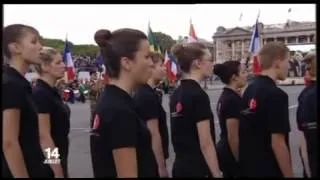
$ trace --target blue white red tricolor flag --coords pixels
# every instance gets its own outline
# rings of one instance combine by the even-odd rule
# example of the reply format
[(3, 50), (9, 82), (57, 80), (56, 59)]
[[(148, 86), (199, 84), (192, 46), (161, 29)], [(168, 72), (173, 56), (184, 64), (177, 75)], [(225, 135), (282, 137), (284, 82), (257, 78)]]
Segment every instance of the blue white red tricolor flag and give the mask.
[(71, 54), (70, 45), (68, 42), (68, 41), (66, 38), (65, 44), (63, 56), (63, 60), (66, 66), (67, 78), (69, 80), (73, 80), (75, 77), (75, 70), (74, 65)]
[(166, 67), (167, 72), (167, 76), (171, 82), (176, 81), (177, 77), (178, 70), (177, 65), (177, 63), (173, 55), (172, 55), (166, 51), (165, 54), (165, 59), (164, 63)]
[(102, 80), (105, 80), (103, 81), (107, 84), (109, 82), (109, 78), (106, 73), (106, 67), (105, 67), (102, 55), (101, 54), (97, 56), (96, 62), (99, 68), (101, 68), (100, 75), (99, 75)]
[(252, 70), (254, 74), (259, 74), (261, 71), (260, 62), (259, 64), (258, 57), (258, 53), (261, 47), (261, 42), (259, 30), (258, 25), (258, 20), (257, 18), (253, 33), (252, 35), (250, 44), (249, 51), (253, 57), (253, 63)]

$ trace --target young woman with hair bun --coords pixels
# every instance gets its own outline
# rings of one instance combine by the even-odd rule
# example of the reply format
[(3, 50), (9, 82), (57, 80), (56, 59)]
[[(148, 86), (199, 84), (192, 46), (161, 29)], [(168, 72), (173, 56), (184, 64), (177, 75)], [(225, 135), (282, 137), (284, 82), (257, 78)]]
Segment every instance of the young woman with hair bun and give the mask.
[(105, 85), (103, 92), (101, 94), (97, 104), (90, 141), (91, 141), (91, 153), (93, 169), (95, 178), (104, 177), (158, 177), (158, 169), (154, 154), (152, 150), (150, 133), (147, 127), (136, 111), (134, 102), (131, 95), (139, 84), (145, 84), (150, 76), (152, 64), (147, 36), (142, 32), (138, 30), (125, 28), (111, 32), (107, 30), (98, 31), (95, 36), (95, 40), (100, 47), (106, 69), (106, 72), (110, 79), (109, 84)]
[(211, 109), (209, 97), (205, 91), (200, 87), (200, 82), (208, 77), (212, 74), (213, 66), (213, 60), (210, 52), (202, 43), (190, 43), (188, 44), (177, 44), (172, 48), (172, 52), (177, 59), (179, 67), (183, 74), (183, 78), (178, 88), (174, 91), (170, 101), (171, 125), (171, 136), (172, 142), (176, 156), (174, 161), (172, 173), (172, 177), (221, 177), (218, 161), (215, 148), (215, 131), (213, 118), (213, 114)]
[(238, 170), (237, 163), (238, 159), (239, 143), (239, 122), (241, 118), (240, 110), (243, 110), (242, 105), (241, 98), (239, 93), (239, 89), (243, 88), (246, 84), (247, 78), (247, 73), (245, 69), (245, 65), (243, 65), (238, 61), (227, 61), (221, 64), (216, 64), (214, 67), (214, 74), (216, 74), (226, 86), (223, 89), (223, 91), (219, 98), (217, 105), (217, 113), (221, 130), (219, 143), (218, 141), (217, 146), (217, 152), (221, 169), (223, 172), (224, 177), (237, 177)]

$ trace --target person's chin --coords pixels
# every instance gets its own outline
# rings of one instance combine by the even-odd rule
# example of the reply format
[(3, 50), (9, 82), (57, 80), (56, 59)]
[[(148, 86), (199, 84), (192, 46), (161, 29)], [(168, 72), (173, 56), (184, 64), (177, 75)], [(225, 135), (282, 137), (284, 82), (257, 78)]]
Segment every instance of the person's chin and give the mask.
[(284, 76), (277, 78), (282, 81), (286, 80), (287, 78), (287, 76)]
[(59, 76), (58, 75), (57, 79), (62, 79), (64, 76), (64, 74)]

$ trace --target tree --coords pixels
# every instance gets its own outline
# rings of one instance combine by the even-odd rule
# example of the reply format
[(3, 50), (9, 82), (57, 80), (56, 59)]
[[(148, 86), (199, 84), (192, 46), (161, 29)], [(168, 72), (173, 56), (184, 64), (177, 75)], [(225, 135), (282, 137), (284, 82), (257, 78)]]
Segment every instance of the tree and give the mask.
[(92, 56), (96, 56), (99, 50), (99, 47), (94, 45), (74, 45), (72, 49), (73, 53), (79, 55), (85, 55)]
[(168, 50), (170, 50), (170, 49), (176, 42), (172, 37), (168, 35), (161, 32), (154, 32), (154, 35), (158, 42), (161, 47), (162, 52), (163, 51)]
[[(76, 45), (69, 41), (68, 42), (71, 48), (72, 53), (77, 55), (81, 55), (96, 56), (99, 50), (99, 47), (94, 45)], [(58, 39), (52, 39), (40, 37), (40, 38), (42, 42), (43, 46), (46, 46), (54, 48), (61, 52), (63, 52), (65, 45), (65, 41)]]
[(61, 52), (63, 51), (65, 42), (63, 40), (57, 39), (51, 39), (40, 37), (41, 41), (42, 41), (42, 45), (45, 46), (51, 47), (56, 49)]

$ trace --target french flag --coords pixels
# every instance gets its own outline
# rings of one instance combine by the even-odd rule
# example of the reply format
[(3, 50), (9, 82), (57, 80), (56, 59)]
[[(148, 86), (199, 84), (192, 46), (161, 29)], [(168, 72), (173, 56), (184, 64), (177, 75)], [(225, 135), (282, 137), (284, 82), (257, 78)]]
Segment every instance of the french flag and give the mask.
[(66, 38), (65, 45), (63, 56), (64, 63), (66, 64), (67, 79), (69, 80), (73, 80), (75, 77), (75, 70), (74, 65), (71, 54), (70, 48), (70, 44), (69, 44), (67, 39)]
[(258, 56), (257, 56), (259, 51), (261, 47), (259, 31), (258, 26), (258, 19), (257, 19), (254, 30), (252, 35), (250, 44), (249, 51), (253, 57), (252, 73), (253, 72), (254, 74), (258, 74), (262, 71), (261, 70), (260, 64), (258, 60)]
[(109, 81), (109, 78), (106, 73), (106, 68), (104, 64), (102, 55), (101, 54), (96, 58), (96, 62), (98, 66), (100, 69), (100, 77), (107, 85)]
[(170, 81), (173, 82), (177, 80), (177, 75), (178, 71), (177, 67), (177, 63), (173, 55), (169, 54), (166, 50), (165, 55), (165, 59), (164, 63), (166, 67), (167, 73), (167, 75)]
[(187, 41), (188, 43), (197, 42), (198, 40), (197, 36), (196, 35), (194, 27), (191, 20), (190, 21), (190, 26), (189, 35)]

